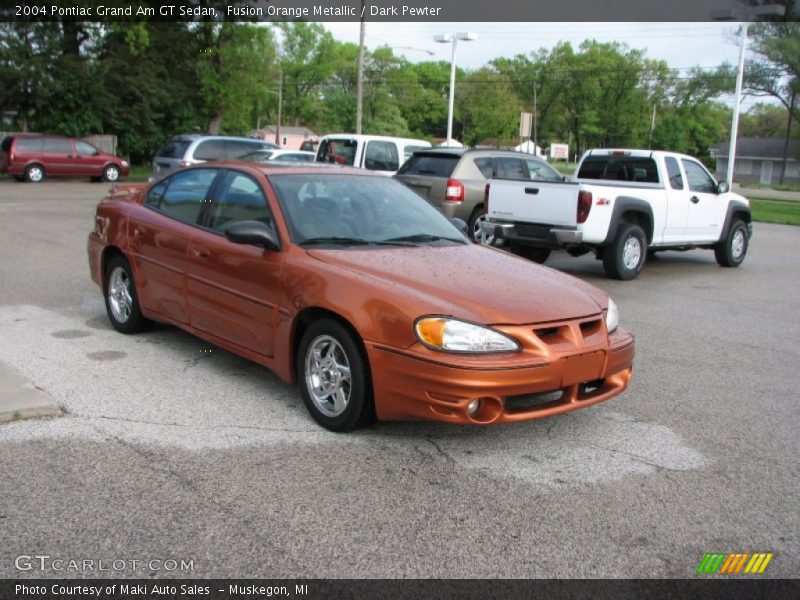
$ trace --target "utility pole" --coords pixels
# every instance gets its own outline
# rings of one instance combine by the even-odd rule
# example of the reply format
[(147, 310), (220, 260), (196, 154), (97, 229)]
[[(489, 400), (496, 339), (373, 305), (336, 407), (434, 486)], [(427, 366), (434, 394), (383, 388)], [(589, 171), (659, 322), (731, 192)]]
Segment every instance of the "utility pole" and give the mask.
[(356, 134), (360, 135), (362, 131), (363, 103), (363, 81), (364, 59), (365, 27), (365, 22), (363, 17), (365, 5), (365, 0), (362, 0), (361, 6), (360, 34), (358, 64), (357, 87), (356, 125)]
[(276, 128), (275, 143), (281, 148), (281, 134), (282, 104), (283, 78), (282, 69), (279, 73), (278, 103), (277, 121)]
[(537, 86), (535, 81), (534, 83), (534, 107), (533, 116), (534, 146), (534, 155), (538, 157), (538, 113), (537, 90)]

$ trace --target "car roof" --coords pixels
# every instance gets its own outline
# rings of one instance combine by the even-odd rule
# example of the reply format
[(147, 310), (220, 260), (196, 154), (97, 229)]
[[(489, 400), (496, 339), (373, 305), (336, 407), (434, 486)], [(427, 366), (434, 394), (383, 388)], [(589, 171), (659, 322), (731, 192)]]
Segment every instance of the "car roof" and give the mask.
[(447, 156), (462, 157), (466, 155), (475, 156), (504, 156), (534, 159), (544, 161), (541, 157), (528, 153), (515, 150), (488, 148), (458, 148), (439, 147), (427, 149), (418, 150), (413, 153), (413, 156)]
[(368, 170), (325, 163), (288, 161), (279, 160), (255, 163), (244, 161), (211, 161), (185, 168), (183, 171), (209, 167), (234, 168), (256, 171), (260, 171), (266, 176), (285, 174), (314, 174), (327, 175), (336, 174), (378, 177), (382, 179), (387, 179), (386, 177)]
[(359, 139), (367, 141), (395, 141), (416, 144), (429, 144), (428, 140), (390, 136), (344, 133), (332, 133), (324, 135), (320, 139), (320, 141), (324, 139), (332, 139), (336, 138), (345, 139)]

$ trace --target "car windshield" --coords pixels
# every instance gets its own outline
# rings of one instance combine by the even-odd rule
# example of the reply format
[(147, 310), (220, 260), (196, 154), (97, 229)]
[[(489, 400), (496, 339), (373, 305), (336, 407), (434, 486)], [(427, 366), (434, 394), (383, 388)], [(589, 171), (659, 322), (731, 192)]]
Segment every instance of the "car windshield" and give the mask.
[(275, 189), (293, 241), (299, 245), (327, 245), (339, 247), (350, 246), (362, 247), (391, 245), (404, 246), (466, 244), (466, 238), (455, 225), (422, 198), (397, 181), (383, 177), (316, 173), (312, 174), (286, 174), (269, 176)]

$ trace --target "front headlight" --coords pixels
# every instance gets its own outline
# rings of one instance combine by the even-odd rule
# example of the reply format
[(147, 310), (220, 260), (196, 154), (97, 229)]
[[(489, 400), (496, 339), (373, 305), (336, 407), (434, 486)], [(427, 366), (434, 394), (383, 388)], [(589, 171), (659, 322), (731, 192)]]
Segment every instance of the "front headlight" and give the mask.
[(414, 327), (416, 335), (420, 342), (432, 349), (440, 351), (468, 353), (485, 353), (519, 351), (521, 346), (513, 339), (491, 328), (455, 319), (444, 317), (424, 317), (417, 320)]
[(618, 308), (616, 304), (613, 300), (609, 298), (609, 302), (608, 307), (605, 313), (605, 317), (606, 325), (608, 333), (611, 333), (617, 329), (619, 322), (619, 315)]

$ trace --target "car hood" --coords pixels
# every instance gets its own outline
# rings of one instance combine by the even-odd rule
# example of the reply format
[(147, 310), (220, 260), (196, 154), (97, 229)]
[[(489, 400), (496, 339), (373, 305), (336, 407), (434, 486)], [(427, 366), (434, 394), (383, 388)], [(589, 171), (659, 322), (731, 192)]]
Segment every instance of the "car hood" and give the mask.
[(398, 303), (411, 302), (418, 314), (443, 314), (485, 324), (527, 324), (555, 321), (598, 314), (604, 309), (605, 293), (567, 275), (496, 249), (470, 245), (354, 249), (308, 250), (312, 257), (377, 281), (382, 289)]

